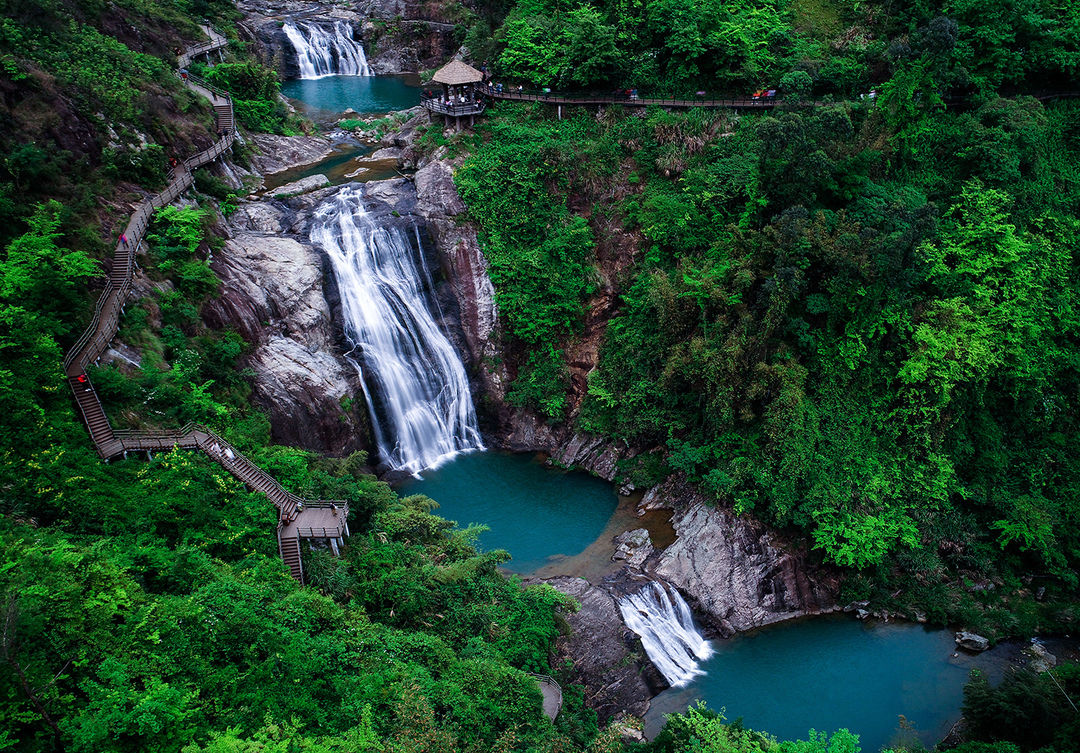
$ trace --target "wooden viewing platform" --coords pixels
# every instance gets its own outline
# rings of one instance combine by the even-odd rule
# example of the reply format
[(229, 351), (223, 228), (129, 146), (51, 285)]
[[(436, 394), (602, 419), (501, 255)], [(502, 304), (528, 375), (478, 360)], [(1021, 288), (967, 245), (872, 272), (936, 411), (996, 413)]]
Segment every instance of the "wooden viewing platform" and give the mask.
[[(228, 93), (187, 73), (181, 77), (186, 86), (212, 102), (220, 139), (207, 149), (181, 162), (169, 172), (169, 183), (163, 191), (143, 201), (133, 213), (113, 254), (113, 266), (88, 327), (68, 352), (63, 363), (68, 382), (98, 454), (105, 460), (135, 452), (168, 451), (178, 447), (201, 450), (252, 490), (264, 494), (280, 512), (277, 528), (279, 552), (295, 578), (303, 584), (299, 542), (300, 537), (326, 539), (336, 553), (348, 531), (346, 520), (350, 509), (345, 501), (309, 501), (290, 492), (216, 433), (199, 424), (189, 424), (179, 429), (132, 431), (113, 429), (85, 369), (102, 355), (116, 334), (125, 301), (132, 283), (136, 260), (154, 211), (171, 203), (195, 182), (191, 171), (214, 160), (231, 148), (236, 137), (233, 104)], [(188, 49), (177, 57), (182, 69), (195, 57), (226, 47), (227, 39), (204, 25), (209, 41)]]
[(532, 673), (537, 682), (543, 698), (543, 713), (553, 722), (560, 712), (563, 701), (562, 689), (558, 682), (550, 676)]

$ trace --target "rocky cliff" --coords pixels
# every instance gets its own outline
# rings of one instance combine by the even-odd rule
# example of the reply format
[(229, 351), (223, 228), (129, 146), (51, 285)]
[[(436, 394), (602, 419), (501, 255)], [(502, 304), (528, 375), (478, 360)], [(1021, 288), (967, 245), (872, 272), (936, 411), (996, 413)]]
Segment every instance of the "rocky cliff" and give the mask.
[(367, 432), (361, 391), (354, 368), (343, 358), (339, 330), (333, 321), (325, 283), (333, 277), (325, 274), (320, 253), (304, 241), (298, 230), (304, 215), (284, 202), (243, 202), (229, 220), (229, 237), (222, 249), (214, 254), (211, 266), (222, 281), (222, 294), (204, 309), (204, 317), (211, 326), (235, 328), (253, 347), (244, 364), (253, 374), (254, 401), (268, 413), (275, 441), (337, 455), (364, 448)]
[(804, 543), (789, 540), (748, 515), (737, 516), (730, 510), (710, 502), (698, 489), (678, 478), (672, 478), (646, 493), (641, 502), (642, 508), (663, 507), (674, 509), (672, 520), (677, 539), (646, 567), (654, 575), (678, 587), (721, 634), (726, 635), (805, 615), (835, 611), (840, 579), (839, 572), (822, 564), (820, 558), (811, 554)]
[(329, 7), (323, 3), (262, 0), (246, 0), (237, 5), (245, 15), (243, 27), (263, 63), (275, 69), (286, 79), (300, 77), (295, 52), (281, 28), (286, 18), (302, 19), (307, 23), (330, 25), (343, 19), (353, 27), (353, 37), (362, 43), (370, 68), (377, 75), (417, 72), (440, 66), (458, 50), (456, 20), (459, 16), (452, 11), (453, 4), (402, 2), (398, 0), (370, 0), (358, 3), (351, 9)]
[(567, 617), (572, 632), (558, 640), (552, 666), (570, 666), (571, 682), (585, 686), (586, 704), (596, 711), (602, 723), (623, 712), (640, 717), (648, 710), (650, 699), (669, 686), (645, 654), (638, 637), (623, 624), (616, 598), (609, 590), (593, 585), (581, 578), (562, 577), (545, 580), (549, 585), (577, 600), (582, 608)]

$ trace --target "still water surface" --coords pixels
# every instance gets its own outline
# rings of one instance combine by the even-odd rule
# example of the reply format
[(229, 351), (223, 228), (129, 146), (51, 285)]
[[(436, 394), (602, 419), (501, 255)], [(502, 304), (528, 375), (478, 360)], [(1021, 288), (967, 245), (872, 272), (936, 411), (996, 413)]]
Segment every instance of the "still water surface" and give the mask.
[(581, 472), (568, 472), (544, 466), (536, 456), (489, 452), (465, 454), (435, 470), (423, 471), (423, 480), (407, 479), (396, 486), (400, 495), (425, 494), (441, 504), (436, 514), (465, 526), (472, 523), (485, 523), (491, 530), (480, 535), (477, 546), (482, 550), (507, 549), (513, 558), (503, 566), (517, 573), (530, 573), (555, 560), (579, 554), (600, 536), (616, 509), (618, 498), (611, 484)]
[(656, 697), (645, 721), (649, 738), (658, 732), (667, 713), (679, 712), (700, 699), (715, 711), (723, 708), (729, 721), (741, 717), (747, 727), (769, 732), (781, 739), (806, 739), (809, 729), (831, 732), (843, 727), (859, 735), (863, 753), (873, 753), (916, 736), (929, 747), (942, 739), (961, 712), (963, 688), (972, 668), (980, 668), (995, 681), (1016, 651), (1006, 647), (976, 656), (956, 653), (952, 632), (906, 623), (868, 624), (840, 615), (791, 622), (725, 640), (714, 640), (715, 655), (701, 665), (707, 674), (687, 687), (668, 690)]
[(280, 91), (287, 97), (295, 101), (308, 116), (318, 120), (337, 115), (350, 108), (361, 114), (383, 113), (411, 108), (419, 104), (420, 87), (418, 77), (409, 75), (387, 75), (383, 76), (330, 76), (317, 79), (284, 81)]
[[(847, 615), (799, 620), (712, 643), (716, 653), (701, 666), (707, 673), (686, 687), (666, 691), (655, 698), (646, 720), (646, 733), (651, 739), (663, 725), (665, 713), (681, 712), (700, 699), (732, 720), (741, 717), (746, 725), (785, 739), (805, 739), (810, 729), (831, 732), (844, 727), (860, 735), (860, 749), (870, 753), (916, 736), (926, 745), (937, 743), (960, 714), (963, 687), (972, 668), (981, 668), (995, 681), (1019, 650), (1008, 645), (977, 656), (956, 655), (952, 633), (906, 623), (864, 624)], [(481, 550), (508, 549), (514, 558), (505, 566), (515, 572), (541, 576), (578, 574), (596, 583), (616, 567), (610, 561), (612, 536), (639, 526), (649, 527), (654, 543), (661, 547), (671, 543), (671, 529), (653, 513), (641, 520), (634, 516), (635, 500), (617, 497), (611, 485), (584, 473), (570, 473), (544, 466), (538, 456), (485, 452), (461, 456), (437, 470), (424, 472), (423, 480), (409, 479), (396, 486), (401, 495), (423, 493), (441, 503), (436, 513), (463, 526), (477, 521), (491, 527), (477, 542)]]

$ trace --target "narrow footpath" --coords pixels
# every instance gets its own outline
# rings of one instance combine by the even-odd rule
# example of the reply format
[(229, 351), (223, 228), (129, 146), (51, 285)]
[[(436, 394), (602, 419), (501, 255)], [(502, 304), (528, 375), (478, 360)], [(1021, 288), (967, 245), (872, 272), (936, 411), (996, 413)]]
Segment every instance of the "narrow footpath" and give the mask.
[[(230, 149), (237, 138), (232, 101), (228, 93), (185, 72), (182, 78), (186, 86), (213, 103), (220, 139), (211, 147), (187, 159), (170, 171), (168, 185), (162, 192), (142, 202), (131, 217), (114, 251), (112, 271), (98, 300), (90, 324), (65, 357), (63, 364), (67, 379), (97, 452), (105, 461), (134, 452), (168, 451), (178, 447), (201, 450), (252, 490), (264, 494), (280, 512), (276, 531), (281, 557), (299, 583), (304, 583), (299, 541), (301, 537), (327, 540), (335, 550), (349, 534), (346, 521), (349, 509), (346, 501), (306, 500), (290, 492), (221, 437), (202, 425), (190, 424), (175, 430), (126, 431), (113, 429), (95, 389), (86, 372), (88, 365), (97, 361), (115, 337), (125, 301), (132, 284), (136, 260), (154, 211), (173, 202), (194, 183), (193, 170), (214, 160)], [(202, 27), (210, 41), (187, 49), (177, 59), (183, 70), (195, 57), (225, 48), (227, 39), (208, 27)]]

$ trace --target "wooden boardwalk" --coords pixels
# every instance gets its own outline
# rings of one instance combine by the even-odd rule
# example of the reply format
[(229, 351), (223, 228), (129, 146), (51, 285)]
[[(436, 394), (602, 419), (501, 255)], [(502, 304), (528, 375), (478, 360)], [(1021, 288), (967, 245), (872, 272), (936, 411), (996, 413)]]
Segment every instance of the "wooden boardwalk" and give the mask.
[[(90, 324), (68, 352), (63, 363), (68, 382), (97, 452), (105, 461), (132, 452), (168, 451), (176, 447), (199, 449), (254, 491), (265, 494), (279, 512), (277, 531), (279, 552), (295, 578), (303, 584), (299, 542), (301, 532), (319, 531), (317, 538), (331, 539), (334, 546), (347, 535), (348, 502), (305, 500), (290, 492), (221, 437), (204, 426), (192, 424), (173, 430), (119, 431), (113, 429), (94, 387), (86, 372), (87, 366), (98, 359), (115, 336), (126, 298), (131, 286), (138, 253), (154, 211), (171, 203), (195, 182), (191, 171), (216, 159), (231, 147), (236, 136), (232, 101), (228, 93), (188, 74), (183, 80), (188, 87), (213, 103), (220, 139), (209, 148), (183, 161), (169, 173), (169, 183), (162, 192), (142, 202), (131, 217), (114, 252), (112, 270), (100, 295)], [(190, 48), (177, 57), (182, 69), (198, 55), (221, 49), (228, 44), (225, 38), (207, 27), (203, 27), (210, 41)]]
[(582, 94), (572, 94), (557, 92), (544, 93), (522, 92), (505, 89), (501, 92), (496, 91), (492, 86), (483, 90), (486, 95), (496, 100), (534, 102), (553, 105), (620, 105), (628, 107), (640, 107), (657, 106), (677, 108), (689, 108), (698, 107), (718, 109), (771, 109), (780, 104), (775, 97), (717, 99), (713, 98), (675, 98), (630, 97), (618, 95)]

